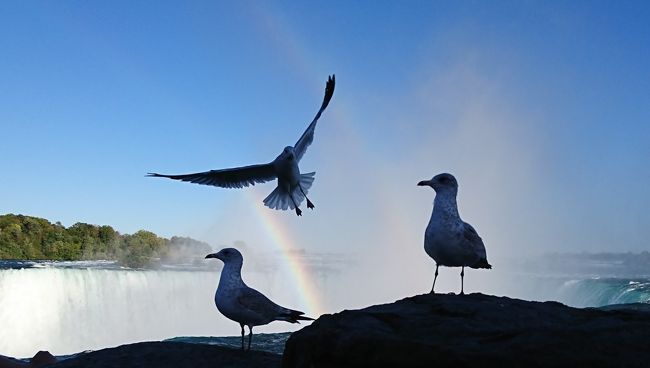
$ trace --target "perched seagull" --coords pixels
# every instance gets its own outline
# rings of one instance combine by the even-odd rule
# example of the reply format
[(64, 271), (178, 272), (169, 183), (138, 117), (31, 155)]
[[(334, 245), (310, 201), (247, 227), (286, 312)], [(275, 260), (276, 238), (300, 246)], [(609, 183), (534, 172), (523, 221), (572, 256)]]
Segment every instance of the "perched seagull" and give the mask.
[(225, 248), (217, 253), (209, 254), (204, 258), (217, 258), (223, 261), (224, 265), (215, 296), (215, 303), (219, 311), (228, 318), (239, 323), (241, 327), (241, 339), (242, 349), (244, 349), (244, 325), (249, 327), (248, 350), (250, 349), (254, 326), (264, 325), (276, 320), (297, 323), (301, 320), (314, 320), (311, 318), (303, 316), (303, 312), (281, 307), (256, 290), (247, 286), (242, 279), (241, 272), (243, 257), (237, 249), (231, 248)]
[(309, 145), (313, 142), (316, 123), (332, 98), (335, 86), (335, 75), (328, 77), (325, 90), (325, 95), (321, 107), (312, 121), (300, 138), (293, 147), (287, 146), (271, 163), (234, 168), (215, 170), (191, 174), (177, 175), (166, 175), (155, 173), (147, 173), (152, 177), (162, 177), (206, 185), (210, 185), (225, 188), (240, 188), (277, 179), (277, 188), (263, 200), (265, 205), (272, 209), (281, 210), (294, 209), (298, 216), (303, 215), (299, 207), (303, 200), (307, 198), (307, 207), (313, 209), (314, 205), (306, 196), (314, 180), (315, 172), (301, 174), (298, 165)]
[(487, 260), (485, 247), (481, 238), (473, 227), (461, 219), (458, 212), (456, 198), (458, 190), (458, 183), (454, 176), (446, 172), (435, 176), (430, 180), (419, 181), (418, 186), (431, 186), (436, 192), (432, 214), (425, 232), (424, 248), (426, 252), (436, 263), (436, 269), (431, 293), (434, 293), (435, 282), (438, 275), (438, 269), (440, 265), (450, 267), (462, 267), (461, 274), (461, 295), (464, 294), (463, 287), (464, 267), (492, 269)]

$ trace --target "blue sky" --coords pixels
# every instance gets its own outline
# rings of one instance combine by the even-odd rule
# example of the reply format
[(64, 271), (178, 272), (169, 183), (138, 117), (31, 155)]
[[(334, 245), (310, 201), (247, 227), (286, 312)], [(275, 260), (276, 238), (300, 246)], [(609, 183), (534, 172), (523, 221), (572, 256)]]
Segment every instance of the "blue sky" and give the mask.
[[(273, 213), (304, 249), (362, 252), (370, 247), (378, 247), (377, 258), (392, 254), (398, 242), (410, 261), (422, 256), (422, 237), (434, 195), (414, 184), (445, 170), (458, 175), (462, 215), (481, 232), (490, 254), (555, 251), (649, 250), (650, 206), (650, 5), (642, 1), (560, 1), (262, 2), (131, 2), (47, 2), (5, 1), (0, 3), (0, 173), (0, 213), (24, 213), (71, 225), (78, 221), (109, 225), (128, 233), (144, 228), (165, 236), (188, 235), (219, 245), (241, 239), (264, 248), (267, 235), (252, 215), (257, 209), (248, 193), (143, 177), (146, 172), (183, 173), (269, 161), (298, 138), (319, 107), (327, 74), (337, 74), (337, 90), (317, 129), (315, 142), (301, 164), (302, 170), (318, 172), (311, 194), (317, 209), (298, 219), (293, 213)], [(272, 183), (246, 190), (261, 198), (273, 189)]]

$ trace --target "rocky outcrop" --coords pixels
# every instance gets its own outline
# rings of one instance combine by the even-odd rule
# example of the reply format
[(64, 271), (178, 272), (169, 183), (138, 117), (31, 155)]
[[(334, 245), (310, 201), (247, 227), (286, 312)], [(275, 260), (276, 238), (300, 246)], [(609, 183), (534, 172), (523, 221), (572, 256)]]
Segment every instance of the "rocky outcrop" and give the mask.
[(281, 356), (273, 353), (258, 351), (245, 351), (221, 346), (172, 342), (142, 342), (81, 354), (72, 358), (47, 367), (58, 368), (87, 367), (98, 368), (118, 367), (123, 368), (146, 368), (150, 367), (163, 368), (200, 368), (255, 367), (266, 368), (281, 367)]
[[(240, 351), (238, 336), (218, 338), (176, 338), (172, 341), (137, 343), (80, 354), (49, 366), (57, 368), (82, 367), (160, 368), (245, 367), (402, 367), (643, 367), (650, 367), (650, 305), (641, 303), (582, 309), (568, 307), (556, 302), (534, 302), (477, 294), (461, 296), (436, 294), (411, 297), (393, 303), (322, 316), (312, 324), (290, 335), (282, 357), (279, 353), (288, 334), (258, 334), (253, 344), (253, 351)], [(5, 358), (0, 360), (0, 366), (14, 367), (39, 366), (35, 359), (30, 362)]]
[(283, 359), (283, 368), (315, 367), (486, 367), (646, 367), (650, 365), (650, 314), (637, 308), (612, 308), (608, 310), (571, 308), (556, 302), (534, 302), (477, 294), (460, 296), (435, 294), (411, 297), (393, 303), (322, 316), (311, 325), (293, 334), (286, 343)]

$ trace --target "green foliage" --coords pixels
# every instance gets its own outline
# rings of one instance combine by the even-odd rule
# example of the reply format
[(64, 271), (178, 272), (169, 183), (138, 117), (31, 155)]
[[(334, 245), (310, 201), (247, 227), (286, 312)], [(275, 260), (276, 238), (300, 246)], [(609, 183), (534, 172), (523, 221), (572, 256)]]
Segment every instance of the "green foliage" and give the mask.
[(169, 262), (185, 262), (192, 258), (201, 257), (211, 251), (210, 245), (188, 238), (174, 237), (170, 240), (159, 237), (150, 231), (141, 230), (131, 235), (118, 233), (110, 226), (100, 226), (83, 223), (77, 223), (67, 228), (57, 222), (53, 224), (44, 219), (28, 216), (8, 214), (0, 216), (0, 259), (35, 260), (43, 259), (54, 260), (91, 260), (95, 259), (116, 260), (128, 267), (140, 268), (152, 266), (163, 260)]
[(161, 257), (159, 255), (166, 253), (168, 247), (167, 240), (159, 237), (155, 234), (151, 232), (141, 230), (132, 235), (124, 235), (124, 251), (119, 260), (128, 267), (141, 268), (150, 265), (152, 259)]

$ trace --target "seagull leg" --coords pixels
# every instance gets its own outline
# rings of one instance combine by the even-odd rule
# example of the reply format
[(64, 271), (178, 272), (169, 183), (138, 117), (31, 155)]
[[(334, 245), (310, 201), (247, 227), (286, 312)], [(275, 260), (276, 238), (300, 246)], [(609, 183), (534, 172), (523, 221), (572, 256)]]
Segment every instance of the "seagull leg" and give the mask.
[(241, 324), (240, 322), (241, 330), (241, 349), (244, 350), (244, 334), (245, 336), (244, 324)]
[(436, 269), (435, 271), (433, 285), (430, 294), (434, 294), (434, 290), (436, 281), (438, 274), (438, 264), (436, 264)]
[(246, 350), (250, 350), (253, 333), (252, 330), (252, 326), (249, 325), (249, 332), (248, 345), (248, 349)]
[(297, 216), (302, 216), (302, 212), (299, 208), (295, 201), (294, 196), (293, 198), (292, 192), (289, 192), (289, 195), (295, 207), (295, 209)]
[(307, 206), (309, 209), (313, 209), (314, 207), (313, 203), (311, 202), (304, 191), (300, 185), (299, 186), (299, 187), (302, 193), (305, 197), (307, 201)]
[(464, 295), (463, 285), (464, 281), (463, 283), (464, 277), (464, 266), (462, 266), (462, 270), (460, 276), (461, 274), (461, 290), (460, 295)]

